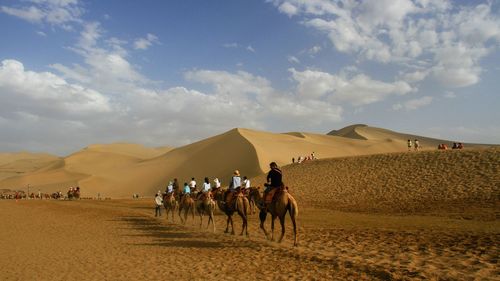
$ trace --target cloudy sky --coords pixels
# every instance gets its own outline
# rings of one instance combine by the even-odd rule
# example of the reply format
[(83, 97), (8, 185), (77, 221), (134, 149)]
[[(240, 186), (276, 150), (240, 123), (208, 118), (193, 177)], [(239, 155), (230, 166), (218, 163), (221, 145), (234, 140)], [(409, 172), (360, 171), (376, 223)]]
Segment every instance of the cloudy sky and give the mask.
[(192, 0), (152, 1), (112, 0), (102, 1), (64, 0), (1, 0), (0, 8), (0, 151), (41, 151), (65, 155), (93, 143), (132, 142), (150, 146), (183, 145), (239, 127), (277, 132), (300, 131), (323, 133), (355, 123), (362, 123), (404, 132), (470, 142), (500, 143), (500, 1), (366, 0), (246, 0), (196, 1)]

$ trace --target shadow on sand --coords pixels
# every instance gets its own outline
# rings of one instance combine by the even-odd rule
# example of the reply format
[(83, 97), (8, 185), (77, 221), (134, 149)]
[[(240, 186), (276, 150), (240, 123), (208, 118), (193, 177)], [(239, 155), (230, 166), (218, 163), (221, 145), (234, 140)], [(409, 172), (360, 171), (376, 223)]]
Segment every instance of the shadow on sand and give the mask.
[(172, 224), (166, 225), (156, 219), (143, 216), (125, 216), (112, 220), (124, 223), (128, 226), (124, 229), (135, 230), (133, 234), (128, 234), (123, 236), (130, 237), (149, 237), (154, 239), (151, 243), (132, 243), (133, 245), (142, 246), (182, 247), (183, 248), (212, 248), (237, 247), (249, 247), (248, 243), (242, 243), (242, 245), (235, 245), (229, 241), (217, 241), (213, 235), (205, 232), (199, 232), (191, 231), (184, 226)]

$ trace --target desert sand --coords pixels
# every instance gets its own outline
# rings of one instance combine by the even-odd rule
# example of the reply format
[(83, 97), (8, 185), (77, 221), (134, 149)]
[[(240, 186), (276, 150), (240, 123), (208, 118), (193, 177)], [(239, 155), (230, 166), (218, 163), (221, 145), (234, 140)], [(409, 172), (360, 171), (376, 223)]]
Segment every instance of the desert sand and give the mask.
[[(258, 213), (249, 216), (249, 238), (224, 234), (226, 218), (222, 213), (216, 212), (216, 233), (199, 226), (199, 218), (189, 219), (186, 225), (181, 225), (178, 218), (154, 217), (153, 198), (100, 200), (0, 200), (0, 280), (292, 280), (499, 280), (500, 270), (498, 263), (500, 239), (500, 147), (467, 145), (465, 150), (436, 151), (435, 146), (443, 140), (422, 139), (423, 151), (406, 151), (406, 136), (382, 129), (356, 125), (325, 135), (302, 133), (276, 134), (244, 129), (238, 129), (183, 147), (155, 151), (129, 144), (92, 146), (66, 157), (53, 159), (47, 165), (0, 181), (0, 188), (38, 180), (46, 188), (77, 184), (89, 193), (99, 190), (110, 197), (118, 198), (135, 192), (151, 195), (176, 174), (182, 180), (193, 175), (225, 175), (236, 167), (250, 177), (254, 186), (262, 186), (269, 161), (275, 160), (282, 166), (284, 181), (299, 204), (299, 247), (293, 247), (291, 224), (287, 216), (285, 240), (281, 243), (267, 241), (259, 227)], [(291, 157), (310, 154), (313, 150), (320, 159), (299, 164), (290, 164)], [(236, 232), (241, 231), (241, 219), (234, 215)], [(277, 221), (275, 234), (280, 231)]]

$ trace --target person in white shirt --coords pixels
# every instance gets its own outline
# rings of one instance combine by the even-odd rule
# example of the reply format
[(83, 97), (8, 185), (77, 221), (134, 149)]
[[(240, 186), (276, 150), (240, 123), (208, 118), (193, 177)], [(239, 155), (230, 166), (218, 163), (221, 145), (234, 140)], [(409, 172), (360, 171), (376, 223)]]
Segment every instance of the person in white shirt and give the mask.
[(251, 184), (249, 179), (245, 176), (243, 178), (243, 182), (242, 186), (247, 190), (250, 188)]
[(189, 184), (189, 186), (191, 190), (192, 193), (195, 189), (196, 187), (196, 182), (194, 177), (193, 177)]
[(205, 177), (203, 185), (202, 192), (205, 193), (209, 192), (211, 189), (211, 187), (208, 177)]
[(160, 216), (161, 216), (161, 207), (163, 204), (163, 199), (159, 190), (155, 197), (155, 217)]
[(170, 181), (167, 187), (166, 193), (169, 194), (173, 192), (174, 192), (173, 183)]
[(221, 184), (219, 179), (217, 178), (214, 179), (215, 188), (217, 188), (217, 189), (221, 187)]

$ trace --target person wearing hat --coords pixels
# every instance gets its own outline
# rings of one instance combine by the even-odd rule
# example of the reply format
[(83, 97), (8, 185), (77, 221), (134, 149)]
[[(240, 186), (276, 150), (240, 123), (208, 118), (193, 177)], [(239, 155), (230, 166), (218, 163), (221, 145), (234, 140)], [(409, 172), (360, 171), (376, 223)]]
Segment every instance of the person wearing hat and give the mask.
[(228, 190), (225, 194), (224, 198), (224, 202), (226, 202), (227, 197), (229, 193), (233, 193), (241, 187), (241, 179), (239, 170), (235, 170), (232, 177), (230, 181), (230, 184)]

